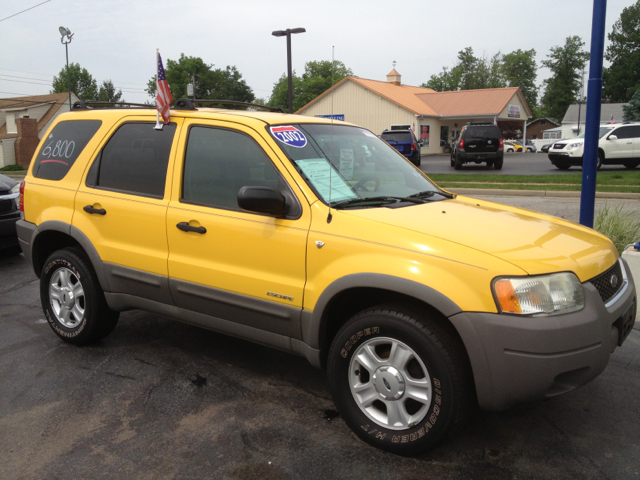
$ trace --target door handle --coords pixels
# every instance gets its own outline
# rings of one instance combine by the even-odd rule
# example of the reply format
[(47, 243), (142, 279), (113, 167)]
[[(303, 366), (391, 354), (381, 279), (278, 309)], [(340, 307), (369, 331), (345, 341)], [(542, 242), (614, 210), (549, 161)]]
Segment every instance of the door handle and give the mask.
[(86, 205), (88, 206), (83, 207), (83, 210), (88, 213), (93, 214), (105, 215), (107, 213), (105, 209), (99, 208), (101, 209), (97, 209), (90, 205)]
[(630, 141), (628, 142), (627, 143), (627, 144), (631, 144), (634, 143)]
[(179, 229), (186, 232), (193, 232), (203, 234), (207, 232), (206, 228), (202, 226), (198, 227), (195, 227), (190, 225), (186, 222), (181, 222), (176, 225), (178, 229)]

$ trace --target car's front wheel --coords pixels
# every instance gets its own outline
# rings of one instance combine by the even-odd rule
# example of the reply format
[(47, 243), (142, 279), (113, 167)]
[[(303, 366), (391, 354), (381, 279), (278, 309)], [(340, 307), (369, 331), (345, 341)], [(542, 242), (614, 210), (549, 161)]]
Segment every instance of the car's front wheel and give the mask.
[(333, 398), (342, 417), (352, 430), (362, 439), (373, 446), (401, 455), (412, 455), (434, 447), (447, 436), (462, 427), (471, 409), (473, 390), (470, 369), (464, 348), (452, 329), (432, 318), (395, 306), (381, 306), (366, 310), (352, 317), (340, 330), (333, 341), (328, 360), (328, 375)]
[(42, 306), (49, 325), (60, 338), (70, 343), (80, 345), (95, 342), (109, 335), (117, 324), (119, 313), (109, 309), (96, 275), (87, 258), (81, 250), (73, 248), (66, 248), (52, 253), (44, 264), (40, 280), (40, 293)]

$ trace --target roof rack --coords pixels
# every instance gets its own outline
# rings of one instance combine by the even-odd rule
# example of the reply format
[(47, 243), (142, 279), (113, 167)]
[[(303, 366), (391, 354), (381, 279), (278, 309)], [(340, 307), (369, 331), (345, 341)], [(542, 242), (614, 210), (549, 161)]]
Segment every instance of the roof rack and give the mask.
[(285, 113), (280, 107), (273, 107), (250, 103), (230, 100), (208, 99), (198, 99), (180, 98), (175, 101), (173, 109), (180, 110), (198, 110), (194, 105), (196, 103), (207, 103), (223, 105), (233, 105), (253, 107), (262, 109), (273, 112)]
[(116, 108), (148, 108), (155, 109), (155, 106), (148, 104), (144, 104), (124, 102), (113, 102), (91, 101), (86, 102), (82, 100), (80, 100), (73, 103), (72, 110), (86, 110), (97, 107)]

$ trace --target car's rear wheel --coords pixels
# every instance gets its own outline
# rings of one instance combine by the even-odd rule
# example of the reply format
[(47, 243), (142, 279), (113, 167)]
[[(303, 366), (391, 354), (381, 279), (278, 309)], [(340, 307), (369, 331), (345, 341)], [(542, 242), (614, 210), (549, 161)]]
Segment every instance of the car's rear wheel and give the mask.
[(456, 153), (455, 158), (454, 166), (456, 170), (460, 170), (461, 169), (463, 164), (461, 158), (460, 160), (458, 153), (457, 155)]
[(495, 161), (493, 166), (495, 170), (501, 170), (503, 166), (503, 161)]
[(362, 440), (376, 447), (401, 455), (412, 455), (434, 447), (446, 437), (462, 427), (471, 409), (473, 387), (470, 368), (464, 348), (453, 330), (435, 319), (400, 307), (380, 306), (363, 311), (351, 318), (336, 335), (329, 352), (328, 367), (329, 381), (334, 401), (343, 419)]
[(414, 164), (419, 167), (421, 164), (421, 154), (419, 148), (418, 146), (414, 154)]
[(40, 280), (40, 293), (42, 306), (49, 325), (58, 336), (65, 341), (79, 345), (95, 342), (109, 335), (117, 324), (119, 313), (109, 309), (96, 275), (87, 258), (81, 250), (73, 248), (66, 248), (52, 253), (44, 264)]
[(629, 169), (633, 169), (640, 165), (640, 161), (627, 161), (623, 163), (624, 166)]
[(450, 157), (450, 163), (451, 167), (454, 167), (455, 165), (455, 156), (453, 152), (453, 150)]
[(487, 161), (486, 164), (488, 168), (492, 168), (494, 164), (494, 161)]
[(514, 149), (510, 148), (505, 151), (508, 153), (513, 153), (514, 151)]

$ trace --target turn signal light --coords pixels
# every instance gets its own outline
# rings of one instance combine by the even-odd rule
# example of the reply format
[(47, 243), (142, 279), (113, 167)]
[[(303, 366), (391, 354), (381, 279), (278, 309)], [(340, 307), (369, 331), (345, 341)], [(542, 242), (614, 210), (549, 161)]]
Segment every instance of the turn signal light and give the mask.
[(522, 313), (521, 306), (511, 281), (507, 279), (499, 280), (495, 283), (494, 287), (497, 299), (502, 312), (509, 313)]
[(499, 148), (503, 148), (503, 140), (504, 139), (500, 138), (499, 143)]
[(19, 210), (24, 213), (24, 199), (25, 183), (26, 182), (22, 181), (20, 186), (19, 195)]
[(465, 140), (461, 139), (459, 144), (459, 148), (463, 149), (464, 147), (464, 141)]

